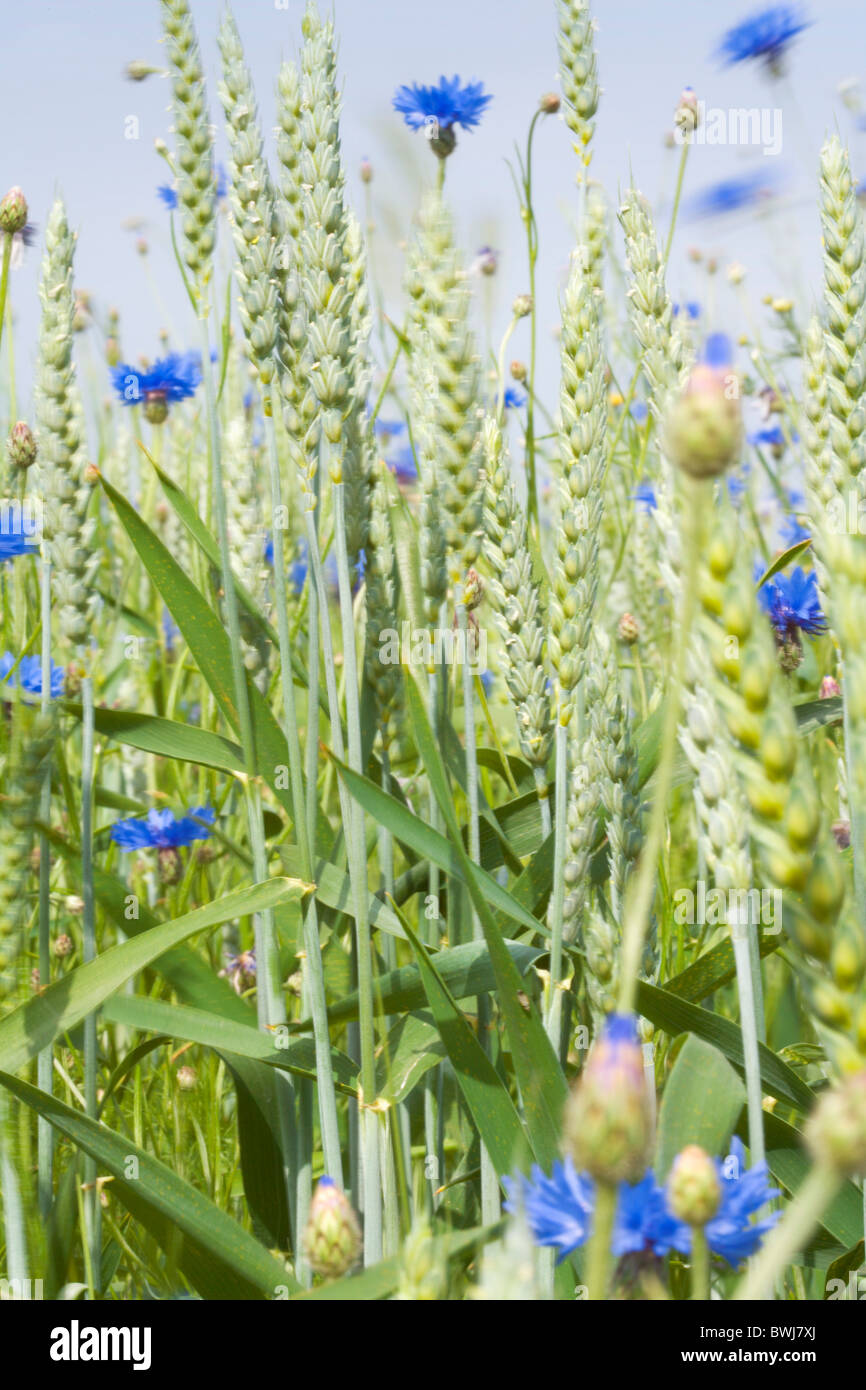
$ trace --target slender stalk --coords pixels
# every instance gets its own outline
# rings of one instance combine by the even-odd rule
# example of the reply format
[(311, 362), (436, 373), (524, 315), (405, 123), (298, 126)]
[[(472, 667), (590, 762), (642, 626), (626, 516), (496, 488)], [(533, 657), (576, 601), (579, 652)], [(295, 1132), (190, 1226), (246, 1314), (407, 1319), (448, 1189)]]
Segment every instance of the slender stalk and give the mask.
[(11, 1138), (11, 1106), (5, 1092), (0, 1098), (0, 1189), (3, 1195), (5, 1250), (5, 1271), (7, 1279), (26, 1279), (28, 1266), (25, 1218), (16, 1168), (13, 1159), (13, 1142)]
[[(82, 861), (83, 935), (83, 959), (85, 964), (95, 959), (96, 953), (92, 833), (94, 752), (94, 711), (92, 677), (88, 673), (82, 681), (81, 848)], [(95, 1159), (86, 1156), (84, 1166), (85, 1182), (88, 1186), (84, 1201), (87, 1241), (94, 1285), (98, 1290), (101, 1283), (101, 1211), (96, 1184), (97, 1169)], [(84, 1093), (86, 1114), (95, 1121), (98, 1113), (97, 1090), (97, 1023), (95, 1013), (84, 1020)]]
[(610, 1265), (611, 1243), (616, 1212), (617, 1192), (615, 1185), (599, 1182), (597, 1186), (593, 1231), (589, 1242), (587, 1264), (587, 1283), (590, 1301), (606, 1301)]
[(758, 1035), (748, 937), (753, 928), (748, 924), (739, 921), (729, 925), (735, 961), (740, 1008), (740, 1017), (746, 1078), (749, 1143), (753, 1165), (764, 1161), (765, 1153), (760, 1062), (758, 1047)]
[(550, 970), (545, 1027), (552, 1044), (558, 1056), (560, 1045), (562, 1005), (561, 983), (563, 954), (563, 914), (565, 894), (564, 866), (566, 849), (567, 793), (568, 770), (567, 764), (568, 727), (560, 710), (555, 731), (555, 774), (553, 904), (550, 943)]
[(663, 265), (667, 264), (670, 254), (675, 231), (682, 192), (690, 143), (687, 138), (683, 145), (678, 171), (671, 221), (666, 242), (663, 259)]
[[(40, 831), (38, 933), (39, 987), (45, 987), (50, 983), (51, 969), (50, 926), (50, 845), (46, 831)], [(50, 561), (43, 559), (40, 571), (41, 629), (41, 707), (43, 714), (47, 714), (50, 700), (51, 600), (50, 577)], [(41, 1218), (45, 1221), (51, 1206), (53, 1181), (54, 1130), (46, 1119), (39, 1117), (37, 1129), (38, 1141), (38, 1201)], [(37, 1078), (40, 1089), (50, 1095), (53, 1090), (52, 1046), (50, 1042), (38, 1055)], [(51, 797), (51, 767), (48, 759), (40, 791), (39, 816), (42, 825), (47, 826), (50, 817)]]
[[(375, 1264), (382, 1256), (381, 1205), (378, 1118), (374, 1109), (376, 1086), (375, 1057), (375, 1030), (372, 969), (372, 946), (369, 918), (364, 817), (361, 807), (352, 800), (348, 817), (344, 819), (355, 908), (358, 972), (361, 1082), (364, 1106), (361, 1117), (365, 1204), (364, 1265)], [(356, 772), (363, 772), (354, 616), (346, 537), (344, 484), (334, 480), (332, 487), (339, 594), (343, 643), (349, 764)]]
[(705, 1233), (702, 1228), (696, 1227), (692, 1229), (692, 1254), (691, 1297), (692, 1301), (709, 1301), (711, 1296), (710, 1277), (710, 1254)]
[(682, 579), (680, 619), (674, 641), (674, 655), (671, 688), (667, 696), (659, 760), (654, 779), (653, 798), (649, 824), (638, 867), (625, 900), (620, 991), (617, 1006), (618, 1012), (632, 1012), (641, 954), (654, 893), (658, 858), (663, 841), (667, 801), (672, 780), (689, 638), (697, 597), (697, 577), (702, 528), (701, 512), (703, 489), (699, 483), (686, 478), (686, 552)]
[(812, 1170), (802, 1185), (779, 1223), (772, 1231), (733, 1294), (734, 1301), (756, 1301), (765, 1299), (772, 1289), (774, 1282), (794, 1256), (799, 1253), (842, 1185), (842, 1179), (834, 1169), (819, 1163)]
[(530, 318), (530, 356), (527, 401), (527, 419), (525, 435), (525, 455), (528, 501), (528, 520), (534, 534), (538, 536), (539, 516), (536, 476), (535, 441), (535, 392), (537, 341), (536, 268), (538, 253), (538, 230), (532, 202), (532, 143), (536, 125), (542, 112), (537, 109), (530, 123), (527, 139), (524, 186), (524, 204), (522, 215), (526, 226), (529, 278), (529, 292), (532, 303)]
[[(295, 833), (300, 852), (302, 873), (307, 883), (313, 880), (313, 864), (310, 850), (308, 812), (304, 794), (302, 758), (293, 683), (283, 530), (276, 523), (282, 508), (281, 485), (274, 416), (276, 403), (272, 389), (265, 415), (273, 528), (274, 570), (280, 661), (283, 691), (285, 728)], [(343, 1179), (336, 1100), (331, 1061), (324, 978), (315, 894), (310, 895), (304, 907), (303, 931), (306, 957), (305, 965), (314, 1032), (321, 1131), (326, 1173), (342, 1188)], [(310, 671), (308, 678), (317, 694), (317, 671)]]
[(0, 345), (2, 345), (2, 339), (6, 316), (6, 308), (9, 273), (13, 237), (11, 233), (7, 232), (3, 234), (2, 267), (0, 271)]
[[(259, 883), (268, 877), (260, 780), (258, 776), (249, 692), (241, 645), (238, 605), (230, 556), (226, 504), (214, 383), (211, 365), (207, 312), (200, 317), (202, 371), (206, 400), (208, 454), (211, 480), (211, 496), (220, 552), (222, 586), (230, 647), (233, 683), (246, 773), (243, 784), (255, 878)], [(255, 917), (257, 980), (257, 1010), (260, 1029), (286, 1022), (286, 1016), (280, 978), (278, 946), (273, 912), (269, 910)], [(296, 1200), (293, 1086), (289, 1078), (281, 1075), (276, 1083), (282, 1144), (284, 1175), (291, 1215), (296, 1218)]]
[[(480, 863), (480, 849), (478, 773), (473, 694), (473, 679), (469, 648), (469, 629), (466, 603), (458, 602), (456, 608), (461, 642), (464, 712), (464, 729), (468, 810), (469, 856), (473, 863)], [(499, 1184), (496, 1171), (486, 1146), (481, 1144), (481, 1190), (482, 1220), (484, 1224), (498, 1220), (500, 1215)], [(489, 1051), (489, 1007), (486, 995), (477, 998), (478, 1030), (485, 1051)], [(483, 933), (474, 906), (471, 913), (473, 941), (483, 940)]]

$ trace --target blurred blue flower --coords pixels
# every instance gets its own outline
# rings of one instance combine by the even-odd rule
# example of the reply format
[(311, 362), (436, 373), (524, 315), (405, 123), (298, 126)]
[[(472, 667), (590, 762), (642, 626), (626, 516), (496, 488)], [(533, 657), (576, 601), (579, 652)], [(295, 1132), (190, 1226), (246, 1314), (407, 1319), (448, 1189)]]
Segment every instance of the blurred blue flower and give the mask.
[[(774, 448), (784, 447), (788, 441), (780, 426), (766, 427), (751, 433), (747, 436), (749, 444)], [(795, 440), (799, 437), (795, 434), (791, 437)]]
[(411, 445), (408, 444), (387, 454), (385, 462), (400, 482), (407, 483), (414, 482), (418, 476), (416, 459)]
[[(587, 1241), (592, 1232), (596, 1185), (588, 1175), (578, 1173), (570, 1157), (562, 1161), (554, 1162), (550, 1178), (535, 1164), (528, 1179), (525, 1175), (503, 1179), (508, 1197), (504, 1210), (513, 1213), (523, 1210), (537, 1245), (557, 1247), (560, 1261)], [(757, 1251), (765, 1234), (774, 1226), (782, 1213), (772, 1213), (757, 1223), (750, 1218), (779, 1193), (769, 1186), (766, 1162), (747, 1170), (743, 1143), (734, 1137), (730, 1155), (723, 1161), (715, 1160), (721, 1186), (720, 1209), (704, 1229), (710, 1249), (735, 1267)], [(650, 1251), (659, 1258), (675, 1250), (688, 1256), (692, 1242), (691, 1229), (671, 1213), (665, 1189), (650, 1171), (635, 1185), (619, 1183), (611, 1251), (616, 1257)]]
[(810, 539), (811, 535), (810, 531), (803, 527), (795, 515), (786, 515), (780, 523), (780, 533), (786, 547), (787, 548)]
[(776, 181), (764, 170), (756, 170), (746, 175), (723, 180), (704, 189), (690, 200), (687, 209), (689, 217), (695, 219), (720, 215), (745, 208), (766, 198), (773, 193)]
[(204, 825), (199, 825), (198, 820), (214, 823), (215, 813), (211, 807), (193, 807), (188, 816), (178, 819), (169, 809), (161, 810), (151, 809), (145, 817), (119, 820), (111, 828), (111, 840), (125, 850), (132, 850), (148, 848), (171, 849), (190, 844), (197, 840), (210, 839), (210, 830)]
[(494, 682), (494, 675), (490, 670), (485, 669), (480, 676), (482, 687), (486, 697), (490, 695)]
[(632, 494), (632, 498), (640, 509), (647, 513), (656, 509), (657, 505), (657, 501), (654, 490), (651, 483), (646, 480), (642, 480), (638, 484), (635, 490)]
[(503, 402), (505, 409), (514, 408), (521, 408), (526, 402), (527, 398), (526, 394), (521, 392), (515, 388), (509, 387), (504, 392)]
[(718, 368), (729, 366), (733, 360), (733, 351), (731, 341), (725, 333), (711, 333), (705, 340), (701, 354), (701, 359), (704, 364), (713, 368)]
[(176, 209), (178, 205), (178, 199), (176, 191), (171, 185), (162, 185), (157, 188), (157, 194), (160, 199), (168, 210), (172, 211)]
[(221, 162), (217, 162), (215, 172), (216, 194), (217, 200), (221, 200), (225, 198), (227, 194), (229, 185), (228, 174), (226, 168)]
[(720, 43), (717, 54), (728, 65), (760, 59), (772, 70), (777, 70), (781, 60), (796, 36), (810, 25), (798, 7), (787, 5), (776, 5), (754, 15), (728, 30)]
[(406, 428), (405, 422), (401, 420), (390, 420), (377, 417), (374, 424), (375, 433), (381, 437), (388, 439), (401, 435), (405, 432)]
[[(759, 604), (769, 616), (779, 640), (791, 639), (796, 640), (800, 631), (813, 635), (819, 635), (826, 630), (826, 620), (821, 609), (817, 586), (817, 577), (814, 570), (807, 572), (797, 565), (788, 575), (779, 572), (758, 589)], [(756, 578), (760, 578), (762, 569), (759, 563), (756, 567)]]
[[(721, 1182), (721, 1202), (718, 1212), (705, 1228), (705, 1233), (710, 1250), (724, 1258), (731, 1267), (736, 1267), (756, 1253), (764, 1236), (781, 1217), (781, 1212), (770, 1213), (766, 1218), (758, 1222), (750, 1221), (753, 1215), (780, 1193), (769, 1186), (769, 1175), (766, 1161), (746, 1170), (745, 1151), (741, 1140), (735, 1136), (732, 1141), (731, 1154), (725, 1162), (715, 1161)], [(726, 1171), (729, 1167), (733, 1170), (729, 1175)]]
[(688, 301), (682, 306), (677, 303), (673, 305), (673, 313), (674, 317), (678, 317), (681, 311), (684, 310), (687, 317), (693, 321), (699, 319), (701, 312), (701, 307), (696, 301)]
[(633, 419), (639, 424), (644, 423), (648, 416), (648, 408), (646, 403), (642, 401), (632, 402), (630, 409), (630, 413)]
[[(15, 673), (15, 679), (22, 690), (30, 694), (42, 695), (42, 679), (41, 658), (36, 655), (22, 657)], [(50, 696), (55, 699), (63, 694), (64, 682), (64, 669), (51, 661), (50, 666)], [(0, 659), (0, 682), (6, 683), (17, 658), (7, 651)]]
[(168, 608), (164, 606), (162, 614), (162, 626), (166, 650), (169, 655), (173, 652), (176, 640), (180, 635), (180, 629), (171, 614)]
[(193, 351), (182, 354), (174, 352), (157, 361), (147, 370), (138, 369), (124, 363), (119, 364), (110, 371), (111, 381), (123, 405), (136, 405), (141, 401), (155, 398), (175, 403), (193, 396), (202, 379), (201, 370), (201, 358), (198, 352)]
[(471, 83), (461, 87), (459, 76), (455, 75), (451, 80), (441, 77), (438, 85), (425, 86), (417, 84), (403, 85), (398, 88), (393, 100), (393, 108), (403, 115), (405, 123), (415, 131), (434, 120), (440, 129), (449, 129), (457, 124), (466, 130), (478, 125), (480, 118), (493, 95), (483, 93), (483, 83)]

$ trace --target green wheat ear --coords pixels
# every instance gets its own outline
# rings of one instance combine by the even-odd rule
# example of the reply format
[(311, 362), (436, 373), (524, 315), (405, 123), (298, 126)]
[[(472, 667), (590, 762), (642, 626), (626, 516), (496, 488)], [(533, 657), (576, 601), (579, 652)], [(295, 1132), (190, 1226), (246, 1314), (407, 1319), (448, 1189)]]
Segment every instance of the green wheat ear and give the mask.
[(161, 0), (164, 35), (172, 85), (172, 107), (176, 145), (175, 166), (183, 255), (201, 298), (210, 276), (215, 240), (216, 188), (204, 76), (192, 17), (186, 0)]

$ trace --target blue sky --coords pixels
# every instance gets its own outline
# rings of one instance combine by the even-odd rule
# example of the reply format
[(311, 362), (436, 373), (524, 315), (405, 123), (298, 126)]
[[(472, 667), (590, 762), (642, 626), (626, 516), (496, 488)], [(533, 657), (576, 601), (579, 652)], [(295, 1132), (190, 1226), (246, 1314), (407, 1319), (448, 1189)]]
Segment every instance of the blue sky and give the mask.
[[(711, 56), (722, 31), (751, 8), (717, 0), (596, 0), (597, 48), (602, 93), (592, 174), (602, 182), (612, 207), (632, 174), (655, 208), (661, 233), (667, 229), (679, 152), (663, 147), (679, 92), (688, 83), (709, 106), (781, 108), (784, 147), (776, 160), (751, 147), (695, 147), (690, 155), (684, 199), (717, 180), (774, 164), (783, 178), (784, 195), (772, 216), (740, 215), (679, 225), (669, 274), (674, 298), (712, 304), (708, 326), (738, 333), (744, 322), (722, 275), (710, 297), (705, 275), (685, 254), (690, 246), (746, 265), (751, 296), (792, 294), (811, 310), (819, 290), (820, 248), (815, 192), (818, 149), (828, 130), (851, 138), (859, 177), (866, 177), (866, 138), (836, 92), (841, 80), (866, 76), (850, 64), (866, 60), (866, 7), (854, 0), (823, 0), (810, 6), (815, 23), (795, 44), (788, 78), (776, 84), (754, 65), (724, 70)], [(195, 333), (171, 257), (167, 215), (155, 195), (168, 170), (152, 149), (157, 136), (171, 141), (167, 82), (156, 77), (136, 86), (123, 79), (123, 67), (131, 58), (161, 62), (157, 0), (80, 0), (24, 6), (3, 0), (4, 136), (0, 150), (0, 185), (21, 184), (41, 231), (55, 190), (62, 192), (79, 236), (75, 283), (91, 292), (98, 317), (112, 304), (120, 311), (124, 354), (130, 360), (157, 352), (159, 328), (169, 328), (174, 346), (189, 346)], [(399, 318), (404, 245), (423, 184), (433, 176), (435, 161), (423, 138), (406, 130), (389, 103), (400, 82), (433, 81), (443, 72), (482, 80), (494, 98), (479, 130), (462, 135), (448, 168), (448, 192), (468, 261), (485, 242), (502, 252), (498, 276), (479, 284), (479, 331), (498, 344), (513, 296), (527, 288), (523, 234), (506, 161), (524, 135), (539, 96), (557, 85), (554, 0), (333, 0), (344, 86), (343, 145), (351, 198), (363, 219), (365, 194), (357, 172), (364, 155), (374, 162), (372, 263), (391, 314)], [(542, 121), (535, 146), (536, 211), (542, 234), (538, 285), (542, 391), (551, 405), (556, 398), (558, 298), (573, 241), (572, 221), (578, 202), (569, 132), (560, 119)], [(243, 0), (234, 10), (254, 76), (265, 128), (274, 126), (274, 84), (280, 58), (294, 56), (299, 39), (303, 0)], [(25, 398), (35, 353), (40, 246), (13, 276), (18, 371)], [(225, 145), (216, 87), (218, 56), (215, 38), (222, 0), (193, 0), (221, 156)], [(106, 383), (99, 336), (82, 346), (81, 368), (101, 391)], [(526, 355), (529, 334), (519, 326), (508, 357)], [(146, 263), (134, 249), (139, 235), (149, 242)], [(132, 116), (138, 122), (138, 139), (125, 138)]]

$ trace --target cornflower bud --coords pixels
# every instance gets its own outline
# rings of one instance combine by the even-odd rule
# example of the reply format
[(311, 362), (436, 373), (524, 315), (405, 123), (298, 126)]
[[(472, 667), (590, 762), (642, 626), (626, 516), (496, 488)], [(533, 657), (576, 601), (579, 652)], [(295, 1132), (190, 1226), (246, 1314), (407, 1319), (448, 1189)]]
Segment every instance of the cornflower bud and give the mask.
[(632, 645), (638, 641), (640, 631), (637, 619), (630, 613), (627, 612), (622, 614), (618, 624), (618, 635), (620, 640), (627, 645)]
[(484, 593), (484, 582), (476, 570), (470, 568), (465, 575), (463, 601), (468, 613), (472, 611), (481, 603)]
[(832, 676), (827, 675), (822, 680), (819, 694), (821, 699), (825, 699), (840, 695), (841, 691), (839, 684)]
[(9, 234), (14, 234), (23, 230), (27, 222), (28, 214), (28, 205), (20, 187), (14, 185), (0, 202), (0, 230)]
[(515, 318), (520, 318), (528, 316), (532, 312), (533, 306), (533, 300), (531, 295), (527, 294), (521, 294), (516, 297), (512, 306), (512, 313)]
[(363, 183), (368, 184), (373, 180), (373, 167), (369, 159), (365, 158), (361, 160), (360, 171), (360, 176)]
[(74, 943), (69, 935), (62, 933), (55, 940), (53, 949), (55, 957), (62, 959), (71, 955), (74, 950)]
[(560, 109), (561, 103), (561, 99), (558, 93), (551, 91), (543, 95), (539, 101), (539, 109), (545, 114), (556, 114)]
[(680, 1152), (674, 1160), (668, 1180), (668, 1196), (672, 1212), (679, 1219), (691, 1226), (703, 1227), (716, 1214), (721, 1200), (721, 1185), (716, 1166), (711, 1157), (698, 1145), (689, 1145)]
[(361, 1231), (356, 1214), (345, 1195), (330, 1177), (322, 1177), (319, 1182), (311, 1202), (309, 1216), (304, 1236), (304, 1251), (307, 1261), (314, 1272), (328, 1278), (339, 1278), (354, 1266), (360, 1254), (362, 1242)]
[(739, 393), (729, 393), (730, 371), (717, 365), (701, 364), (693, 369), (684, 389), (669, 411), (666, 434), (666, 447), (671, 458), (684, 472), (697, 479), (718, 476), (734, 462), (740, 450), (742, 438), (742, 420)]
[(842, 1175), (853, 1177), (866, 1170), (866, 1069), (846, 1077), (837, 1085), (822, 1095), (806, 1126), (805, 1133), (807, 1145), (816, 1159), (830, 1165)]
[(525, 363), (518, 359), (514, 359), (510, 365), (510, 375), (513, 380), (520, 383), (524, 383), (527, 379), (527, 367)]
[(13, 467), (23, 470), (27, 469), (35, 462), (37, 455), (37, 446), (32, 432), (28, 424), (23, 421), (18, 421), (13, 427), (8, 438), (7, 445), (8, 457)]
[(700, 116), (697, 98), (694, 90), (690, 87), (685, 87), (681, 93), (675, 115), (675, 122), (678, 128), (685, 136), (695, 131), (699, 123)]
[(132, 60), (126, 66), (124, 73), (125, 77), (130, 81), (139, 82), (143, 81), (151, 75), (161, 72), (162, 70), (152, 66), (144, 60)]
[(184, 1065), (177, 1070), (176, 1077), (177, 1084), (179, 1089), (186, 1092), (194, 1090), (198, 1083), (197, 1071), (191, 1065)]
[(643, 1177), (651, 1154), (653, 1129), (644, 1077), (642, 1052), (638, 1041), (635, 1020), (632, 1015), (611, 1014), (606, 1021), (602, 1034), (595, 1044), (580, 1078), (566, 1105), (564, 1120), (564, 1141), (578, 1169), (605, 1183), (636, 1182)]

